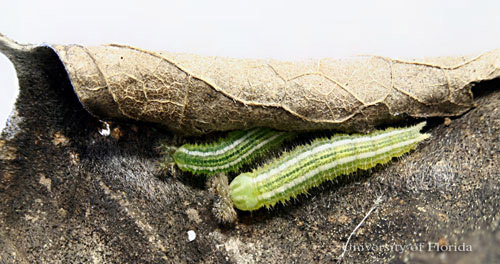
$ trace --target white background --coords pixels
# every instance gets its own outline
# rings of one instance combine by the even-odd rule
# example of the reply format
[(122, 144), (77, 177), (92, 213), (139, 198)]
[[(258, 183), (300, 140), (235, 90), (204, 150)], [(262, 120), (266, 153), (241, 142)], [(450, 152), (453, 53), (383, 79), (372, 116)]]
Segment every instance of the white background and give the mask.
[[(462, 55), (480, 52), (500, 47), (500, 1), (345, 1), (271, 1), (267, 0), (239, 1), (234, 0), (214, 1), (107, 1), (103, 0), (67, 1), (18, 1), (10, 0), (1, 2), (0, 19), (0, 32), (21, 43), (44, 43), (96, 45), (104, 43), (115, 43), (126, 44), (152, 50), (164, 50), (234, 57), (252, 57), (286, 59), (298, 59), (316, 57), (342, 57), (359, 54), (375, 54), (396, 57), (416, 57), (446, 55)], [(14, 103), (18, 88), (13, 67), (4, 55), (0, 55), (0, 129), (2, 129)]]

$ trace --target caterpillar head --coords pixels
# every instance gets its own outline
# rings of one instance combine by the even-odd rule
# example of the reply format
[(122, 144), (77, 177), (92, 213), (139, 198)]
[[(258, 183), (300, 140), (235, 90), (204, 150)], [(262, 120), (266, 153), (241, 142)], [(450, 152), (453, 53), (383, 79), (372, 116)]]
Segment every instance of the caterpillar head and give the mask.
[(248, 211), (255, 210), (260, 207), (259, 202), (257, 198), (258, 194), (256, 190), (254, 182), (254, 178), (250, 176), (250, 173), (243, 173), (236, 177), (231, 183), (229, 187), (230, 191), (230, 197), (235, 207), (241, 210)]

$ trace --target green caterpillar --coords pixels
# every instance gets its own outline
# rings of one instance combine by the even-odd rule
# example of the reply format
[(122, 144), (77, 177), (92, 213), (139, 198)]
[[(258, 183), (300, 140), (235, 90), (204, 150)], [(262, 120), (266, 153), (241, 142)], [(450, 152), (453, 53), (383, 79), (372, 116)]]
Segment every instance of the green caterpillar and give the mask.
[(303, 193), (327, 180), (331, 180), (340, 175), (353, 173), (359, 169), (365, 170), (388, 162), (394, 157), (398, 157), (416, 148), (418, 143), (430, 137), (430, 135), (419, 132), (427, 123), (423, 122), (412, 127), (395, 129), (391, 128), (365, 135), (337, 135), (330, 138), (323, 138), (315, 140), (309, 145), (299, 147), (289, 153), (285, 154), (268, 164), (249, 173), (240, 174), (231, 183), (229, 187), (229, 195), (235, 207), (241, 210), (249, 211), (256, 210), (264, 206), (269, 207), (274, 205), (278, 202), (285, 202), (291, 198)]
[(267, 128), (255, 128), (250, 130), (230, 132), (227, 137), (214, 143), (201, 145), (193, 144), (186, 144), (178, 148), (173, 155), (173, 159), (179, 168), (184, 171), (189, 171), (195, 174), (213, 175), (218, 173), (237, 172), (244, 165), (250, 163), (263, 153), (279, 146), (284, 141), (292, 138), (297, 134), (292, 132), (283, 132), (277, 131)]

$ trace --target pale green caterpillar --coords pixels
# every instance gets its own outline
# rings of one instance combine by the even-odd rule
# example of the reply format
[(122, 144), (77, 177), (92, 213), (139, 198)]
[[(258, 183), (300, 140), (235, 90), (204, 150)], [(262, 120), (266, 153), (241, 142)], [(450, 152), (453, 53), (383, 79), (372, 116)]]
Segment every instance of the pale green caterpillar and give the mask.
[(418, 143), (431, 136), (419, 132), (427, 123), (423, 122), (412, 127), (395, 129), (391, 128), (365, 135), (337, 135), (330, 138), (315, 139), (311, 144), (299, 147), (289, 153), (285, 154), (268, 164), (249, 173), (240, 174), (231, 183), (229, 187), (229, 195), (235, 207), (241, 210), (249, 211), (256, 210), (264, 206), (269, 207), (274, 205), (278, 202), (285, 202), (291, 198), (303, 193), (327, 180), (331, 180), (340, 175), (353, 173), (359, 169), (365, 170), (388, 162), (394, 157), (398, 157), (416, 148)]
[(234, 172), (238, 172), (243, 165), (250, 163), (263, 153), (279, 146), (284, 141), (294, 137), (297, 133), (276, 131), (268, 128), (255, 128), (250, 130), (230, 132), (227, 137), (213, 143), (201, 145), (193, 144), (186, 144), (178, 148), (173, 155), (173, 159), (179, 168), (184, 171), (189, 171), (195, 174), (213, 175), (219, 173)]

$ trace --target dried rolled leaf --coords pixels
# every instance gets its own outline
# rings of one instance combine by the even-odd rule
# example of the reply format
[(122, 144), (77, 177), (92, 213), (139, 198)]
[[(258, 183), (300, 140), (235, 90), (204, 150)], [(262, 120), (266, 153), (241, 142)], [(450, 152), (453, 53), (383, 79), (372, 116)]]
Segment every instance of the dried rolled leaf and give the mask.
[[(474, 106), (471, 87), (474, 82), (496, 78), (500, 75), (500, 50), (494, 50), (477, 56), (445, 57), (406, 61), (377, 56), (361, 56), (348, 59), (327, 59), (298, 61), (294, 62), (258, 59), (237, 59), (165, 52), (153, 52), (127, 46), (113, 44), (93, 47), (74, 45), (49, 45), (58, 55), (66, 69), (75, 91), (84, 107), (92, 114), (104, 120), (137, 120), (159, 124), (184, 135), (195, 135), (209, 132), (264, 127), (286, 130), (302, 131), (326, 129), (366, 132), (383, 123), (391, 123), (404, 118), (460, 115)], [(0, 51), (5, 53), (28, 52), (41, 47), (20, 45), (0, 35)]]

